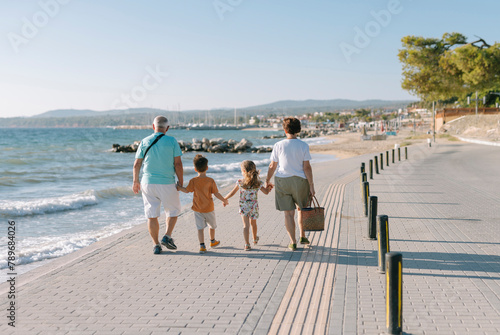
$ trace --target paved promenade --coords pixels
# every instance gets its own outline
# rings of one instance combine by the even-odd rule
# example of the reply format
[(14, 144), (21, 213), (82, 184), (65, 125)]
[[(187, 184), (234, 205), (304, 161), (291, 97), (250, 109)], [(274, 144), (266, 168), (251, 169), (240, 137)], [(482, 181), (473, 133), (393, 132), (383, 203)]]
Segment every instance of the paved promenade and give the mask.
[[(261, 217), (258, 221), (260, 242), (251, 252), (243, 251), (242, 226), (235, 197), (225, 209), (217, 200), (216, 207), (218, 226), (216, 238), (221, 240), (221, 246), (203, 255), (198, 254), (198, 243), (192, 212), (180, 217), (174, 233), (178, 251), (152, 255), (152, 243), (144, 225), (99, 242), (18, 277), (16, 283), (16, 328), (8, 327), (8, 284), (0, 284), (0, 334), (377, 334), (385, 332), (385, 276), (377, 272), (377, 243), (367, 239), (367, 218), (363, 215), (359, 181), (359, 164), (373, 158), (373, 154), (334, 162), (314, 164), (313, 171), (319, 200), (326, 208), (326, 231), (308, 233), (313, 246), (290, 252), (282, 214), (274, 210), (274, 194), (260, 196)], [(450, 144), (445, 142), (432, 148), (409, 146), (409, 158), (386, 167), (370, 181), (370, 194), (378, 196), (379, 214), (389, 215), (390, 249), (403, 253), (403, 327), (406, 334), (500, 334), (500, 172), (500, 148), (473, 144)]]

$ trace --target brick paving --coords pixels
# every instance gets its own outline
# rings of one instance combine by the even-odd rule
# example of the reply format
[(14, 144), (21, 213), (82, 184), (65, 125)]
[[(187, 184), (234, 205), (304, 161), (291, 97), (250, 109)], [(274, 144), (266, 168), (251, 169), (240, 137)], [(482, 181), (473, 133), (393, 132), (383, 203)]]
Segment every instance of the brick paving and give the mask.
[[(291, 252), (286, 247), (288, 243), (282, 214), (274, 210), (274, 195), (260, 195), (261, 217), (258, 221), (260, 243), (250, 252), (243, 251), (242, 223), (237, 211), (237, 201), (232, 199), (229, 207), (216, 206), (218, 223), (217, 236), (223, 244), (200, 256), (192, 213), (188, 212), (179, 218), (174, 234), (179, 251), (152, 256), (152, 244), (145, 226), (136, 227), (20, 276), (18, 286), (16, 331), (6, 325), (7, 284), (0, 285), (0, 308), (5, 314), (0, 325), (0, 334), (265, 334), (269, 333), (320, 334), (377, 334), (385, 332), (385, 276), (377, 272), (377, 243), (367, 239), (367, 218), (363, 215), (358, 175), (360, 163), (373, 158), (372, 154), (339, 161), (315, 164), (314, 171), (318, 199), (327, 209), (327, 231), (308, 233), (314, 245)], [(386, 166), (370, 182), (370, 193), (379, 197), (379, 214), (389, 215), (391, 251), (403, 252), (403, 303), (404, 331), (408, 334), (500, 334), (500, 262), (499, 221), (500, 149), (470, 144), (441, 144), (430, 149), (422, 146), (409, 147), (410, 159)]]

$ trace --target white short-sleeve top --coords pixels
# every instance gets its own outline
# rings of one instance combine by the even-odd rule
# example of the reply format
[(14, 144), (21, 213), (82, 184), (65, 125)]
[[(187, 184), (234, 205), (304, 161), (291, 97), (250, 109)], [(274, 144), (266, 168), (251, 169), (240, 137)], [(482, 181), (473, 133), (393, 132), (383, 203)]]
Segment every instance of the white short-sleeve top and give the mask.
[(274, 145), (271, 155), (271, 160), (278, 163), (276, 177), (287, 178), (285, 177), (297, 176), (306, 179), (306, 177), (303, 168), (303, 161), (311, 161), (311, 157), (308, 144), (298, 139), (285, 139), (278, 142)]

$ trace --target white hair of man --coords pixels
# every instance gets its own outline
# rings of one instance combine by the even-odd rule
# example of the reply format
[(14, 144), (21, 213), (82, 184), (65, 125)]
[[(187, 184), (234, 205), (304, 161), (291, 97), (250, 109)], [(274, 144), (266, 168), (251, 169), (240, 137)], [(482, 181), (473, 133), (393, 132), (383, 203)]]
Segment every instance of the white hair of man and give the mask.
[(157, 130), (161, 129), (162, 130), (167, 129), (167, 128), (169, 125), (168, 120), (166, 117), (162, 116), (156, 116), (154, 120), (154, 125)]

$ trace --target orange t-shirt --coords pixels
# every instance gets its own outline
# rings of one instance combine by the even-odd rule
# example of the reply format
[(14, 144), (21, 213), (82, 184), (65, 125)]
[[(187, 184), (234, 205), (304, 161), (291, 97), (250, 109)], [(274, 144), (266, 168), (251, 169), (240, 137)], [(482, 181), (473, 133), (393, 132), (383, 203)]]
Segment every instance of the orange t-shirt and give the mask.
[(192, 209), (197, 212), (202, 213), (206, 213), (214, 211), (214, 204), (212, 194), (219, 192), (217, 186), (215, 182), (212, 178), (208, 177), (195, 177), (190, 180), (188, 185), (186, 188), (188, 192), (194, 192), (193, 197), (193, 204)]

